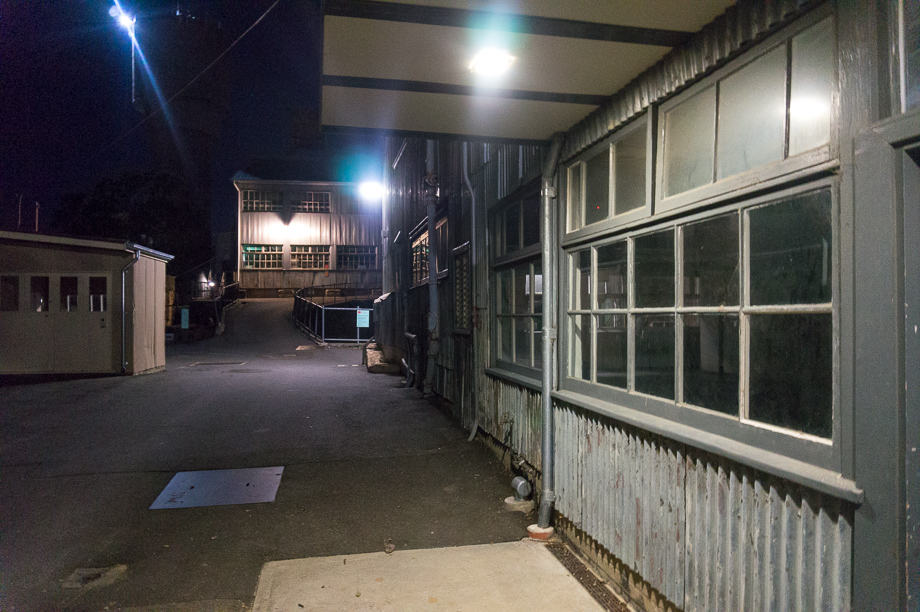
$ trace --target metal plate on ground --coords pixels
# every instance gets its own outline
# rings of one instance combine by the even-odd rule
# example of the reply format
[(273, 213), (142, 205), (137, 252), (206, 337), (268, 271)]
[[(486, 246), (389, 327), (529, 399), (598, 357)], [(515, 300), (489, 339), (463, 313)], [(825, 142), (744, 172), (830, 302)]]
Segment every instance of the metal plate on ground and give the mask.
[(273, 502), (283, 473), (284, 466), (218, 470), (189, 471), (177, 473), (159, 495), (149, 509), (166, 509)]

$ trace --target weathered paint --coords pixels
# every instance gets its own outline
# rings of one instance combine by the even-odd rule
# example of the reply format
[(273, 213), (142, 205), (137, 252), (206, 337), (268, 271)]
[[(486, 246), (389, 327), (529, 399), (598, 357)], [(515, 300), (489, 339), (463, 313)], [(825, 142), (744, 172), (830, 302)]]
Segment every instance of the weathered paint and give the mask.
[(556, 403), (556, 509), (675, 604), (687, 610), (846, 610), (850, 608), (852, 509), (847, 504), (691, 448), (567, 405)]
[(533, 466), (538, 469), (542, 467), (541, 448), (541, 413), (540, 394), (530, 390), (494, 377), (487, 376), (482, 378), (484, 384), (480, 392), (479, 426), (485, 431), (516, 453), (520, 454)]

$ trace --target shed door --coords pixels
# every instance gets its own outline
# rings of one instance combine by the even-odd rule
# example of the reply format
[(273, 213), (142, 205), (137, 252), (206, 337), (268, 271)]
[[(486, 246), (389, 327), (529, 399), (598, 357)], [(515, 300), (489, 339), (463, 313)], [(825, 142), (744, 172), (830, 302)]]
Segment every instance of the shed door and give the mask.
[(58, 372), (113, 372), (113, 335), (111, 293), (111, 280), (107, 272), (94, 273), (78, 273), (53, 275), (52, 280), (54, 286), (52, 310), (53, 344), (53, 369)]

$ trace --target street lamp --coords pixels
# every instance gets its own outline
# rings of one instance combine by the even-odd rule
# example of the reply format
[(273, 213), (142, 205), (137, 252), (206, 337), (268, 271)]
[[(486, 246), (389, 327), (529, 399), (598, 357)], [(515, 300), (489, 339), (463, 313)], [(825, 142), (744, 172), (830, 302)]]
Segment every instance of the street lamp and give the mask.
[(115, 0), (115, 4), (109, 9), (109, 15), (116, 19), (117, 23), (128, 32), (131, 40), (131, 100), (133, 106), (136, 102), (136, 74), (135, 49), (136, 45), (135, 32), (136, 16), (130, 16), (123, 10), (118, 0)]

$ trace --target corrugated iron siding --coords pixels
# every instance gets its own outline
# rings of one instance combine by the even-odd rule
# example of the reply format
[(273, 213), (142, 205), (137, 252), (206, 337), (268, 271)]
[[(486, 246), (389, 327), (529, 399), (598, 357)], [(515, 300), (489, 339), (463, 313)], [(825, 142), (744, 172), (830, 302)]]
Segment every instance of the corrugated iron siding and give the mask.
[(485, 431), (525, 458), (537, 469), (542, 469), (541, 434), (541, 409), (540, 394), (520, 386), (489, 376), (481, 377), (482, 385), (480, 389), (479, 426)]
[(674, 603), (687, 610), (846, 610), (850, 609), (852, 510), (845, 503), (651, 434), (620, 425), (606, 418), (557, 402), (555, 412), (557, 509)]
[(810, 0), (740, 0), (722, 15), (695, 35), (689, 44), (676, 48), (655, 65), (639, 76), (613, 96), (608, 103), (593, 112), (567, 132), (562, 158), (566, 159), (584, 150), (655, 103), (685, 87), (747, 48), (751, 42), (763, 37), (821, 2)]

